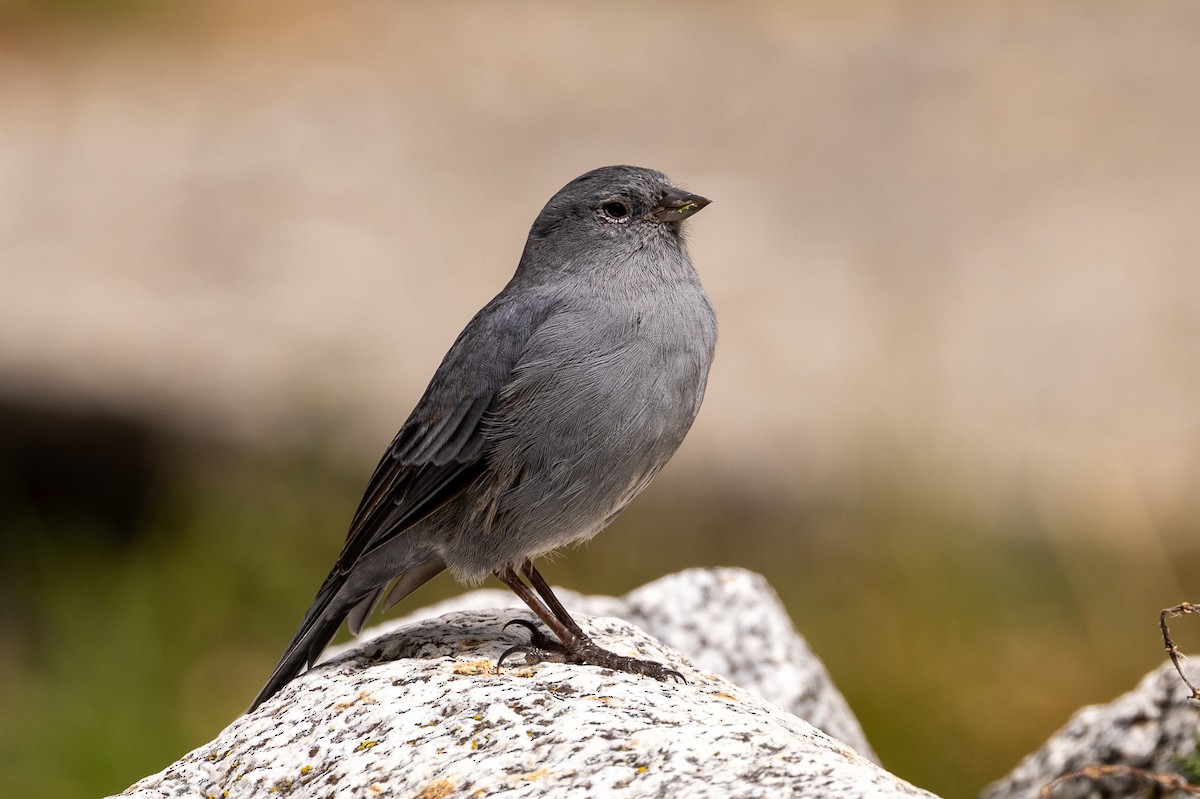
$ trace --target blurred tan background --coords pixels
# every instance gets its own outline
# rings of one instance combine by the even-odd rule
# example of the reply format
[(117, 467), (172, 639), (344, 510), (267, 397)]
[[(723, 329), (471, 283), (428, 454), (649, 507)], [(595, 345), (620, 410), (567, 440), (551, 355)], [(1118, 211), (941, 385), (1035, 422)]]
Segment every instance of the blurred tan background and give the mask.
[[(946, 797), (974, 795), (1085, 703), (1108, 700), (1160, 661), (1156, 611), (1197, 594), (1200, 451), (1200, 11), (1194, 2), (784, 2), (659, 4), (202, 2), (0, 3), (0, 561), (0, 760), (0, 794), (77, 797), (118, 790), (208, 739), (246, 706), (320, 583), (371, 468), (459, 329), (509, 278), (534, 215), (560, 185), (594, 166), (625, 162), (658, 168), (715, 202), (691, 223), (691, 252), (720, 316), (721, 340), (706, 405), (687, 443), (654, 487), (603, 537), (549, 566), (555, 579), (580, 590), (615, 594), (686, 565), (742, 565), (767, 574), (849, 698), (887, 767)], [(457, 591), (447, 578), (426, 599)]]

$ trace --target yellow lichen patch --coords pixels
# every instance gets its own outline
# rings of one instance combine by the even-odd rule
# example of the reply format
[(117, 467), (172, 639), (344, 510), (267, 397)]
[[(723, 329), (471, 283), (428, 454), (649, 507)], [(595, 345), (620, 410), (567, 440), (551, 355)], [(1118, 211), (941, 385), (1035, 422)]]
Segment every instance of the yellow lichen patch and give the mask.
[(476, 660), (472, 661), (464, 661), (456, 662), (453, 668), (454, 673), (465, 675), (476, 675), (488, 673), (492, 673), (494, 669), (491, 661), (487, 660)]
[(534, 781), (544, 776), (550, 772), (544, 767), (535, 771), (527, 773), (521, 777), (522, 780), (527, 781)]
[(352, 751), (356, 752), (365, 751), (371, 749), (379, 743), (376, 741), (368, 740), (364, 740)]
[(450, 796), (454, 792), (455, 788), (454, 784), (445, 779), (439, 779), (431, 782), (425, 785), (415, 799), (443, 799)]
[(720, 698), (725, 699), (732, 701), (739, 701), (738, 698), (732, 695), (725, 692), (717, 691), (710, 695)]
[(306, 775), (312, 771), (312, 765), (306, 765), (300, 768), (300, 772), (302, 775)]
[(361, 691), (354, 699), (336, 703), (333, 707), (334, 710), (340, 712), (349, 708), (358, 703), (367, 704), (376, 704), (379, 702), (367, 691)]

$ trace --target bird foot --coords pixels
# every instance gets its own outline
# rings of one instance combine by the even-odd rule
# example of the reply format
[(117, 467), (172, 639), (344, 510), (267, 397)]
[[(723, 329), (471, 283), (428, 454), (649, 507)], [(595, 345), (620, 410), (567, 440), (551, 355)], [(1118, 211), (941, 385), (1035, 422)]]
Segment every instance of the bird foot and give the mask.
[(576, 662), (566, 646), (542, 632), (535, 624), (522, 619), (513, 619), (506, 623), (502, 630), (514, 625), (525, 627), (530, 633), (530, 643), (512, 646), (504, 651), (497, 660), (497, 671), (502, 666), (504, 661), (511, 656), (524, 655), (525, 665), (533, 665), (543, 662)]
[(651, 677), (663, 682), (669, 678), (686, 683), (681, 673), (658, 662), (622, 656), (600, 647), (584, 636), (574, 649), (546, 635), (535, 625), (523, 619), (514, 619), (504, 625), (504, 629), (512, 625), (518, 625), (530, 630), (530, 644), (512, 646), (503, 652), (497, 660), (497, 672), (509, 656), (523, 655), (526, 666), (544, 662), (570, 663), (593, 666)]

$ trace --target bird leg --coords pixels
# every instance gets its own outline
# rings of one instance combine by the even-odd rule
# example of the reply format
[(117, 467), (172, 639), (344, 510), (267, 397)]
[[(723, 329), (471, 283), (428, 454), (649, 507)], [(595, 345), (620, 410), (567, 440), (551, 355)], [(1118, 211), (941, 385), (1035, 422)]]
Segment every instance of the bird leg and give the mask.
[(511, 620), (504, 627), (515, 624), (531, 630), (530, 644), (510, 647), (497, 659), (497, 670), (509, 656), (523, 654), (527, 664), (550, 661), (583, 664), (652, 677), (661, 681), (670, 677), (682, 682), (687, 682), (678, 671), (666, 667), (660, 663), (619, 655), (596, 645), (571, 617), (540, 574), (528, 559), (520, 567), (529, 584), (524, 583), (510, 565), (496, 571), (495, 575), (520, 597), (560, 640), (556, 641), (543, 633), (532, 623), (522, 620)]

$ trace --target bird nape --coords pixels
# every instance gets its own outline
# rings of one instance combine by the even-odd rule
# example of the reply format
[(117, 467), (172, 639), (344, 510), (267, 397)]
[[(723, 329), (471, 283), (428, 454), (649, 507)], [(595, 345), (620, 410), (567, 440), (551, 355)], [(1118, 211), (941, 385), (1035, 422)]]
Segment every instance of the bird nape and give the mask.
[(501, 292), (471, 319), (443, 360), (418, 403), (377, 465), (351, 524), (343, 550), (268, 681), (250, 706), (252, 712), (318, 658), (344, 620), (356, 635), (377, 605), (386, 610), (444, 569), (468, 584), (494, 574), (527, 604), (558, 640), (523, 619), (512, 621), (531, 630), (531, 643), (507, 649), (496, 663), (521, 654), (528, 663), (549, 660), (599, 666), (663, 679), (683, 677), (662, 664), (618, 655), (595, 645), (568, 613), (532, 564), (532, 558), (598, 534), (653, 478), (679, 447), (700, 408), (716, 343), (716, 318), (687, 253), (681, 223), (710, 202), (676, 187), (661, 172), (630, 166), (610, 166), (590, 171), (567, 184), (550, 199), (534, 221), (515, 273)]

